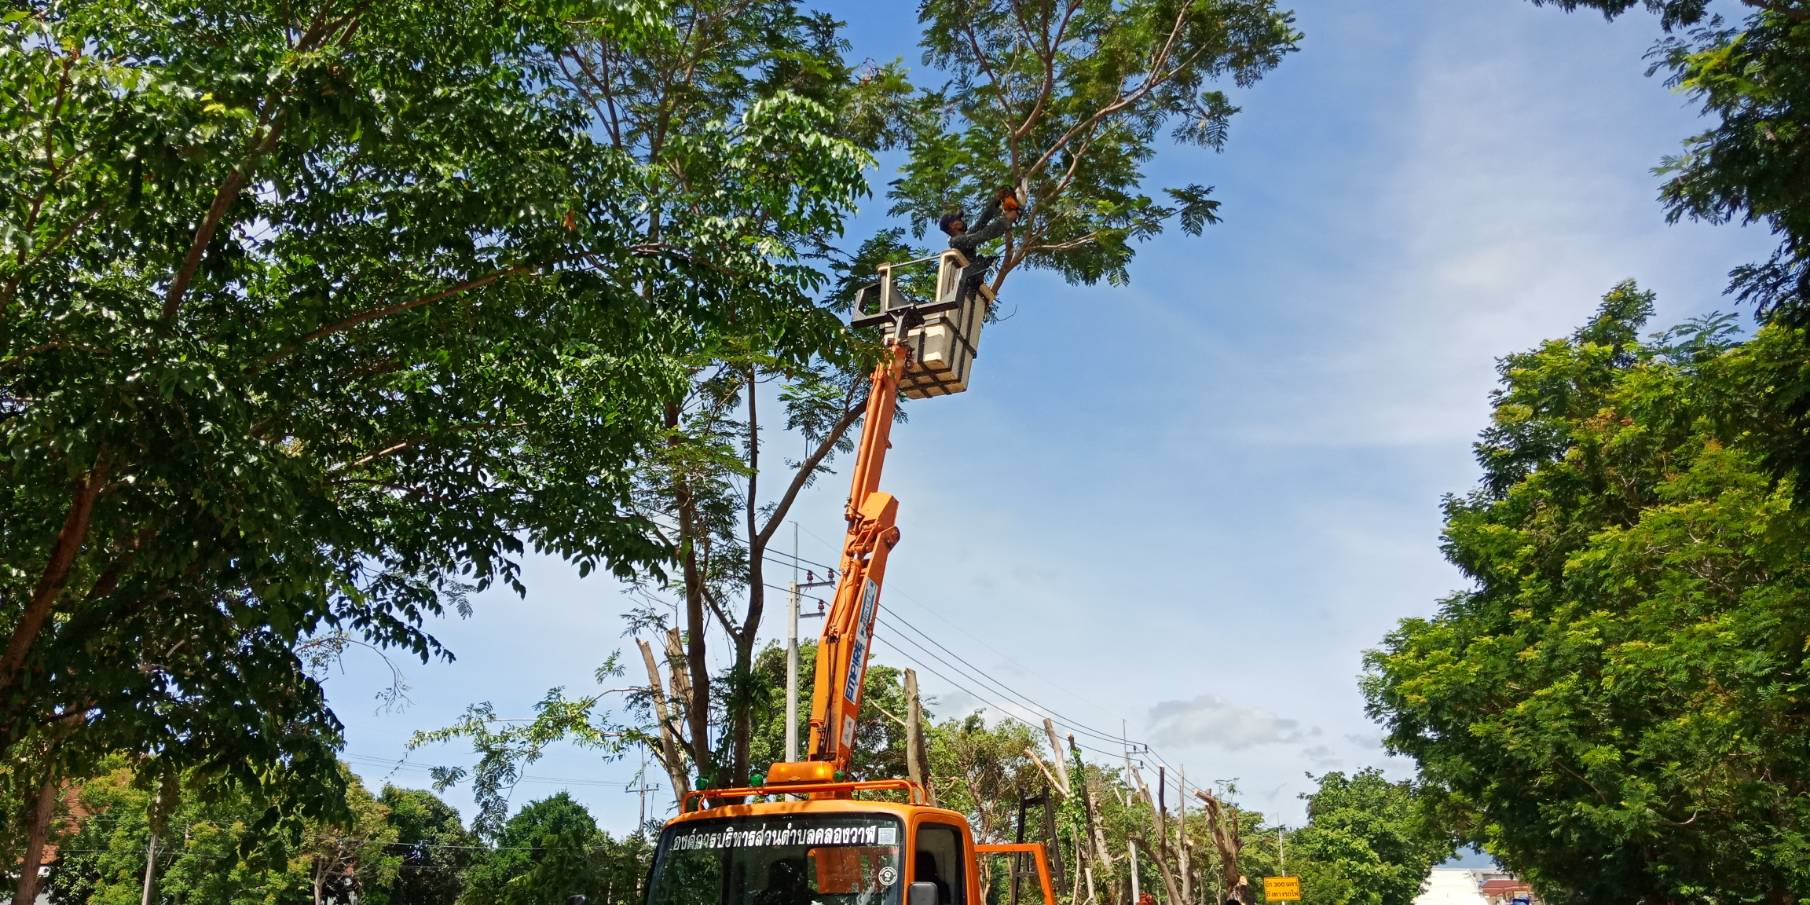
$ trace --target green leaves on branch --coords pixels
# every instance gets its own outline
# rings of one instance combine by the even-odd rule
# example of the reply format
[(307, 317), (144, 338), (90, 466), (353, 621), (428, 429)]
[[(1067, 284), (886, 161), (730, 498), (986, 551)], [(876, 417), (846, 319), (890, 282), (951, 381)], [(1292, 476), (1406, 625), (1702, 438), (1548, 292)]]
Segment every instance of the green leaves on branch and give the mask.
[(324, 634), (430, 657), (444, 654), (424, 625), (469, 587), (521, 586), (519, 557), (531, 546), (626, 578), (661, 568), (671, 551), (630, 507), (637, 466), (666, 439), (662, 401), (683, 395), (690, 360), (750, 340), (776, 362), (810, 362), (841, 330), (811, 299), (823, 278), (792, 249), (797, 235), (834, 233), (860, 191), (866, 153), (837, 134), (838, 112), (806, 94), (816, 77), (793, 67), (753, 104), (696, 110), (679, 156), (647, 161), (600, 129), (591, 100), (560, 70), (564, 48), (605, 44), (616, 60), (656, 58), (684, 41), (662, 3), (535, 0), (524, 3), (212, 0), (173, 11), (111, 0), (27, 5), (0, 33), (0, 137), (0, 363), (0, 750), (12, 766), (78, 777), (108, 751), (157, 751), (160, 770), (210, 772), (253, 791), (314, 782), (322, 812), (336, 809), (336, 722), (297, 648)]
[(1217, 205), (1202, 186), (1162, 187), (1167, 203), (1146, 195), (1146, 166), (1164, 140), (1219, 149), (1227, 141), (1229, 120), (1237, 110), (1223, 86), (1250, 87), (1301, 40), (1290, 15), (1270, 0), (1121, 0), (1112, 3), (927, 0), (920, 5), (925, 61), (952, 75), (945, 87), (924, 97), (911, 158), (891, 190), (892, 214), (907, 216), (918, 235), (946, 209), (979, 206), (1002, 186), (1024, 186), (1032, 203), (1007, 245), (995, 285), (1019, 265), (1052, 269), (1072, 283), (1125, 282), (1133, 243), (1158, 234), (1174, 219), (1191, 235), (1218, 221)]
[(1723, 318), (1703, 319), (1645, 342), (1640, 339), (1653, 297), (1627, 282), (1607, 294), (1596, 316), (1572, 336), (1503, 359), (1492, 424), (1476, 447), (1485, 476), (1479, 489), (1446, 502), (1445, 550), (1476, 586), (1447, 599), (1433, 618), (1405, 620), (1368, 659), (1365, 694), (1393, 749), (1414, 757), (1443, 817), (1462, 834), (1532, 880), (1548, 901), (1785, 901), (1810, 889), (1805, 829), (1810, 821), (1810, 761), (1801, 740), (1810, 676), (1810, 561), (1804, 556), (1810, 532), (1791, 484), (1774, 481), (1764, 464), (1779, 438), (1780, 402), (1804, 397), (1802, 332), (1774, 324), (1736, 345)]

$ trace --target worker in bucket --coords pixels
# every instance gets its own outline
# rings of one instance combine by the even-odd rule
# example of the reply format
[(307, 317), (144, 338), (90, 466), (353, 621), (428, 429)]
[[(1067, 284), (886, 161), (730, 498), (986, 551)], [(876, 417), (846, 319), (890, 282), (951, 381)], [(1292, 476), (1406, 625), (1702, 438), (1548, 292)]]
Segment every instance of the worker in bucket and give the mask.
[(958, 300), (964, 300), (975, 291), (996, 259), (978, 254), (980, 246), (1005, 234), (1007, 227), (1022, 216), (1023, 209), (1019, 193), (1013, 188), (1004, 188), (991, 198), (971, 230), (968, 226), (964, 212), (957, 210), (949, 212), (939, 219), (938, 226), (950, 237), (949, 246), (963, 254), (970, 264), (963, 272)]

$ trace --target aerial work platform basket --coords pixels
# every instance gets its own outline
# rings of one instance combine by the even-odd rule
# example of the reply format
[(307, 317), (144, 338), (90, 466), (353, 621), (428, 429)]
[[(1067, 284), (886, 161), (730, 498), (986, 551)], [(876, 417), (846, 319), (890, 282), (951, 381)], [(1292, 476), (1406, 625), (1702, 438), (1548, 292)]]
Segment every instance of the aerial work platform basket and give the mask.
[[(960, 289), (965, 279), (982, 275), (990, 262), (971, 263), (958, 251), (950, 248), (933, 257), (879, 266), (879, 282), (864, 287), (857, 293), (852, 327), (883, 326), (887, 342), (902, 342), (910, 351), (910, 361), (899, 384), (907, 398), (948, 395), (966, 391), (986, 314), (994, 300), (993, 290), (982, 282), (963, 299)], [(911, 291), (913, 283), (929, 289), (927, 266), (935, 265), (933, 290), (927, 299)]]

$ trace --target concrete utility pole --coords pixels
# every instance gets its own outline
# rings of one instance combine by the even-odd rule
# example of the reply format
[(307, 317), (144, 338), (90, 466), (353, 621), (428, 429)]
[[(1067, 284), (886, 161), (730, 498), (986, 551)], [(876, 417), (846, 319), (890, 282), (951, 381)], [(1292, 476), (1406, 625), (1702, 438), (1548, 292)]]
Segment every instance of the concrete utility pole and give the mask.
[(639, 795), (639, 819), (635, 829), (637, 834), (643, 832), (647, 821), (646, 814), (646, 803), (647, 793), (651, 791), (658, 791), (661, 787), (657, 785), (649, 785), (646, 781), (645, 770), (647, 759), (647, 748), (644, 743), (641, 747), (641, 765), (637, 780), (638, 786), (625, 789), (625, 792)]
[(154, 824), (150, 832), (147, 850), (147, 857), (143, 880), (141, 901), (142, 905), (150, 905), (153, 896), (155, 867), (157, 852), (158, 834)]
[(1138, 869), (1137, 845), (1134, 840), (1128, 847), (1130, 855), (1131, 873), (1131, 905), (1136, 905), (1141, 899)]
[[(789, 586), (788, 601), (789, 618), (788, 625), (785, 726), (785, 761), (792, 762), (799, 761), (798, 738), (798, 626), (800, 617), (801, 590), (834, 585), (832, 581), (815, 579), (813, 574), (807, 573), (807, 582), (801, 583), (797, 580), (798, 562), (798, 526), (794, 521), (793, 579)], [(820, 618), (824, 614), (820, 612), (815, 614), (807, 614), (802, 618)]]
[[(1138, 847), (1135, 841), (1128, 841), (1128, 848), (1130, 857), (1131, 897), (1131, 905), (1137, 905), (1141, 899), (1137, 851)], [(1122, 719), (1122, 728), (1121, 739), (1127, 766), (1127, 773), (1130, 773), (1130, 750), (1128, 738), (1128, 722)]]

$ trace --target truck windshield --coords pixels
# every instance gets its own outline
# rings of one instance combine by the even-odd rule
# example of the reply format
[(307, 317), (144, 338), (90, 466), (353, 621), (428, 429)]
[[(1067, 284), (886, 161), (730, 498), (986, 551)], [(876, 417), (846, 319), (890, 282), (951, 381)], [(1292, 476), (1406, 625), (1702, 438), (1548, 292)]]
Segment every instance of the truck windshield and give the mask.
[(899, 905), (900, 869), (899, 850), (903, 833), (899, 821), (886, 815), (775, 815), (692, 822), (667, 829), (661, 839), (649, 881), (647, 905)]

